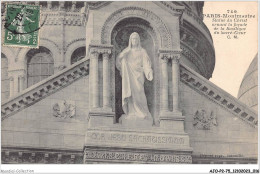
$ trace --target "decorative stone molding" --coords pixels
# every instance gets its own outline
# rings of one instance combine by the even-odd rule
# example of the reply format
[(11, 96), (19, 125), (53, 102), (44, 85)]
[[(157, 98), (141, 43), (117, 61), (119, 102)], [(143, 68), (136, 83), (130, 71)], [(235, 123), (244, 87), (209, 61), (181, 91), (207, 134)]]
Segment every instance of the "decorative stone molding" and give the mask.
[[(55, 42), (47, 38), (40, 38), (40, 40), (43, 40), (48, 42), (55, 46), (59, 51), (60, 54), (62, 50), (61, 49), (60, 47), (59, 49), (59, 45)], [(42, 45), (41, 44), (41, 46), (42, 46)], [(47, 48), (48, 48), (48, 47), (47, 46)]]
[(226, 109), (228, 111), (247, 123), (253, 127), (257, 128), (258, 126), (258, 117), (256, 112), (241, 102), (236, 98), (232, 96), (228, 93), (218, 87), (214, 84), (209, 81), (196, 72), (185, 65), (181, 64), (180, 69), (180, 77), (181, 81), (189, 86), (193, 89), (197, 91), (201, 94), (205, 96), (212, 101)]
[(193, 164), (228, 164), (257, 164), (258, 159), (256, 158), (258, 157), (247, 157), (240, 155), (229, 155), (225, 156), (221, 155), (213, 155), (201, 154), (199, 155), (192, 155), (192, 158)]
[[(196, 66), (199, 66), (198, 69), (205, 69), (205, 74), (202, 75), (206, 77), (206, 78), (210, 78), (213, 72), (215, 64), (215, 55), (214, 48), (211, 42), (198, 30), (189, 24), (185, 22), (184, 26), (181, 27), (180, 35), (181, 41), (181, 47), (185, 47), (186, 48), (184, 53), (188, 50), (197, 60), (194, 62), (199, 61)], [(187, 58), (191, 61), (193, 62), (192, 57), (188, 56)]]
[(128, 163), (137, 163), (135, 162), (142, 163), (162, 163), (166, 164), (173, 163), (181, 163), (179, 164), (186, 163), (192, 163), (192, 159), (191, 155), (181, 154), (175, 154), (157, 153), (153, 152), (153, 153), (138, 152), (118, 151), (119, 152), (115, 151), (108, 150), (110, 151), (98, 150), (90, 150), (86, 148), (84, 151), (84, 163), (88, 163), (92, 161), (97, 161), (95, 160), (101, 161), (105, 163), (110, 162), (118, 162), (123, 163), (121, 162)]
[(134, 17), (139, 17), (150, 22), (156, 33), (159, 41), (161, 41), (160, 46), (160, 47), (165, 48), (172, 48), (172, 40), (171, 35), (169, 31), (166, 26), (160, 18), (153, 13), (148, 10), (142, 8), (136, 7), (125, 7), (111, 14), (105, 22), (102, 29), (101, 36), (101, 43), (104, 44), (110, 44), (111, 42), (111, 34), (115, 24), (121, 20), (125, 18)]
[[(91, 43), (89, 46), (89, 53), (93, 53), (104, 54), (104, 53), (111, 54), (113, 46), (112, 45), (104, 44), (95, 44)], [(94, 40), (93, 42), (95, 42)]]
[(185, 9), (185, 7), (181, 6), (176, 6), (175, 4), (171, 4), (173, 3), (169, 1), (170, 2), (164, 1), (154, 1), (154, 3), (155, 3), (161, 7), (162, 7), (168, 10), (171, 14), (175, 16), (179, 16), (181, 18), (183, 13)]
[(44, 25), (42, 26), (49, 25), (60, 25), (77, 26), (85, 26), (82, 23), (82, 18), (81, 13), (77, 12), (63, 12), (66, 13), (66, 14), (61, 22), (60, 15), (60, 11), (56, 11), (54, 10), (52, 11), (45, 12), (43, 11), (41, 15), (44, 20)]
[(54, 151), (56, 150), (51, 150), (49, 151), (45, 149), (23, 149), (19, 148), (19, 149), (2, 148), (2, 164), (35, 164), (33, 163), (42, 164), (82, 164), (83, 162), (83, 152), (65, 150), (61, 151), (61, 150)]
[(182, 54), (184, 56), (194, 64), (197, 68), (200, 74), (202, 75), (206, 78), (210, 78), (210, 75), (208, 75), (207, 71), (204, 65), (203, 66), (203, 62), (199, 59), (199, 57), (194, 51), (189, 49), (189, 47), (184, 44), (181, 44)]
[(1, 119), (3, 120), (8, 117), (23, 109), (28, 107), (33, 104), (37, 102), (51, 94), (67, 86), (83, 76), (85, 76), (89, 74), (89, 62), (86, 58), (79, 61), (65, 69), (50, 77), (45, 79), (38, 83), (28, 88), (22, 92), (15, 96), (11, 98), (6, 102), (2, 104), (1, 113)]
[(63, 119), (67, 118), (71, 118), (75, 117), (76, 106), (75, 105), (75, 101), (68, 101), (64, 100), (59, 102), (55, 104), (54, 103), (53, 110), (53, 116), (56, 117), (63, 118)]
[(80, 41), (84, 41), (87, 39), (85, 38), (80, 38), (73, 40), (68, 43), (65, 47), (65, 51), (67, 51), (70, 46), (75, 43)]
[(180, 57), (182, 50), (172, 50), (164, 49), (160, 49), (159, 52), (160, 58), (163, 59), (170, 59), (176, 62), (179, 62)]
[(197, 129), (202, 129), (207, 130), (211, 129), (212, 126), (217, 126), (217, 122), (216, 115), (212, 110), (210, 113), (203, 109), (198, 109), (200, 110), (197, 110), (193, 118), (194, 119), (193, 124)]

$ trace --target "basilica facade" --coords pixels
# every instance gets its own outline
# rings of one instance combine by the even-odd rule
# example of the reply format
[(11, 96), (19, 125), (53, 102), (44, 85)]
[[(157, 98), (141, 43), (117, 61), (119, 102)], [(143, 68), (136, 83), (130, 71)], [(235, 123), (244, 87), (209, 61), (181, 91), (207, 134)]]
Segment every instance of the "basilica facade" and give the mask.
[[(257, 84), (257, 65), (252, 62), (240, 91), (237, 99), (209, 81), (214, 70), (216, 59), (212, 37), (207, 27), (203, 22), (203, 10), (204, 2), (163, 2), (156, 1), (112, 2), (42, 1), (38, 2), (23, 2), (24, 4), (41, 5), (41, 26), (39, 30), (39, 48), (35, 49), (3, 46), (1, 51), (2, 74), (1, 85), (1, 117), (2, 121), (1, 130), (2, 163), (14, 164), (43, 163), (60, 163), (71, 164), (94, 163), (179, 163), (207, 164), (211, 163), (224, 164), (242, 164), (257, 163), (258, 145), (258, 125), (257, 104), (255, 98), (258, 92), (249, 90)], [(135, 32), (140, 36), (140, 44), (147, 54), (154, 78), (146, 79), (142, 85), (147, 102), (147, 107), (152, 118), (151, 122), (144, 119), (122, 119), (126, 112), (121, 104), (125, 102), (123, 95), (125, 80), (120, 69), (116, 67), (117, 58), (129, 45), (129, 36)], [(130, 85), (131, 92), (136, 89), (135, 85)], [(5, 9), (3, 4), (2, 9), (2, 23)]]

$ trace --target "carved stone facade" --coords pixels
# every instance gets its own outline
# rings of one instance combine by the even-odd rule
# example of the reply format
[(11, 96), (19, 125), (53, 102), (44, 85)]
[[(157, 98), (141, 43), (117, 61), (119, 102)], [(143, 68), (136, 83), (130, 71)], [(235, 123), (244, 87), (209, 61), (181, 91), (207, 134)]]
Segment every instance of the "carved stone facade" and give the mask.
[(212, 126), (217, 126), (217, 121), (215, 113), (213, 111), (209, 112), (208, 112), (203, 109), (201, 109), (197, 111), (196, 112), (194, 116), (194, 120), (193, 124), (196, 128), (200, 129), (204, 129), (207, 130), (211, 129)]
[[(20, 164), (35, 163), (42, 164), (123, 163), (165, 164), (184, 163), (257, 163), (257, 136), (258, 120), (257, 113), (209, 81), (215, 67), (215, 56), (212, 38), (207, 28), (203, 22), (203, 2), (135, 2), (100, 2), (49, 2), (35, 2), (42, 5), (42, 23), (40, 39), (40, 51), (36, 52), (23, 48), (2, 47), (2, 53), (7, 60), (6, 78), (9, 87), (10, 98), (2, 102), (1, 116), (2, 122), (2, 163), (9, 164)], [(142, 44), (151, 60), (151, 65), (154, 72), (153, 81), (144, 81), (144, 87), (148, 108), (154, 119), (153, 125), (144, 121), (119, 120), (123, 113), (120, 109), (122, 85), (120, 73), (115, 66), (117, 56), (128, 44), (129, 33), (139, 32)], [(53, 74), (28, 88), (28, 58), (32, 58), (40, 53), (53, 58)]]
[[(82, 23), (87, 21), (85, 17), (83, 21), (83, 16), (87, 14), (87, 10), (83, 10), (86, 5), (84, 2), (63, 2), (39, 2), (38, 4), (41, 5), (41, 11), (40, 36), (39, 46), (48, 50), (52, 56), (54, 60), (54, 68), (53, 70), (55, 74), (60, 71), (62, 66), (67, 67), (71, 64), (72, 54), (77, 48), (86, 47), (85, 39), (87, 37), (80, 34), (85, 32), (85, 27)], [(9, 82), (13, 85), (11, 85), (9, 98), (15, 96), (30, 86), (28, 78), (28, 54), (32, 50), (25, 48), (3, 47), (1, 50), (2, 52), (8, 60), (8, 70), (7, 77), (15, 80)], [(34, 4), (38, 2), (22, 2), (28, 4)], [(9, 97), (5, 97), (2, 101), (7, 101)], [(2, 13), (4, 13), (5, 8), (3, 8)], [(65, 37), (69, 34), (69, 38)]]

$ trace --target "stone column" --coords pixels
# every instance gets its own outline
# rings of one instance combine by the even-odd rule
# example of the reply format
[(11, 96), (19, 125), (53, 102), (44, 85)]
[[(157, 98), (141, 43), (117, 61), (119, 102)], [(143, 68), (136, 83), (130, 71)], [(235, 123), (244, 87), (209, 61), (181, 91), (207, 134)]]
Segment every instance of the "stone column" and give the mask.
[(110, 78), (109, 61), (109, 54), (110, 53), (106, 52), (102, 54), (103, 58), (103, 108), (105, 109), (109, 109), (111, 108), (110, 99)]
[(47, 1), (47, 8), (50, 10), (52, 7), (52, 1)]
[(179, 75), (180, 77), (179, 70), (180, 72), (179, 68), (179, 64), (180, 54), (176, 53), (178, 54), (174, 54), (172, 60), (172, 81), (173, 85), (172, 83), (173, 97), (173, 112), (178, 111), (179, 111)]
[(13, 89), (13, 94), (14, 96), (17, 95), (19, 91), (18, 92), (19, 88), (19, 85), (18, 76), (14, 76), (13, 85), (14, 91)]
[(91, 68), (91, 74), (92, 91), (90, 91), (92, 94), (92, 107), (94, 108), (98, 108), (99, 106), (99, 94), (98, 77), (98, 60), (99, 52), (98, 54), (97, 50), (92, 49), (90, 52), (91, 56), (90, 54), (91, 64), (90, 63)]
[(24, 76), (19, 76), (19, 92), (23, 91), (24, 87), (24, 80), (25, 80)]
[(9, 78), (10, 86), (10, 98), (14, 96), (14, 78), (12, 77)]
[(161, 107), (161, 111), (166, 112), (170, 111), (169, 110), (169, 106), (168, 108), (169, 104), (168, 97), (168, 79), (169, 81), (168, 76), (168, 60), (169, 60), (167, 55), (166, 54), (162, 54), (160, 55), (161, 63), (161, 67), (162, 71), (161, 69), (162, 77), (161, 75), (162, 84), (161, 82), (162, 86), (162, 91), (161, 104), (160, 102)]

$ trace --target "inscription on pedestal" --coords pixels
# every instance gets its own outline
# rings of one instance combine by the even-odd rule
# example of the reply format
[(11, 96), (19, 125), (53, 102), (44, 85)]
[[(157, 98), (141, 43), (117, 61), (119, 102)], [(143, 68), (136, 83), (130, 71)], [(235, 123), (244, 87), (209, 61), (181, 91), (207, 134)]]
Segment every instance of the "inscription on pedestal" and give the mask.
[(142, 135), (130, 134), (112, 133), (107, 133), (93, 132), (89, 132), (88, 134), (87, 132), (87, 137), (92, 140), (100, 141), (107, 142), (105, 141), (116, 142), (135, 143), (157, 144), (182, 145), (184, 144), (184, 138), (180, 137), (166, 136), (158, 136)]
[(91, 161), (95, 160), (100, 161), (128, 162), (135, 162), (154, 163), (192, 163), (192, 157), (189, 155), (181, 155), (161, 154), (145, 153), (125, 152), (111, 152), (103, 151), (89, 150), (85, 150), (85, 162), (86, 164), (88, 160)]

